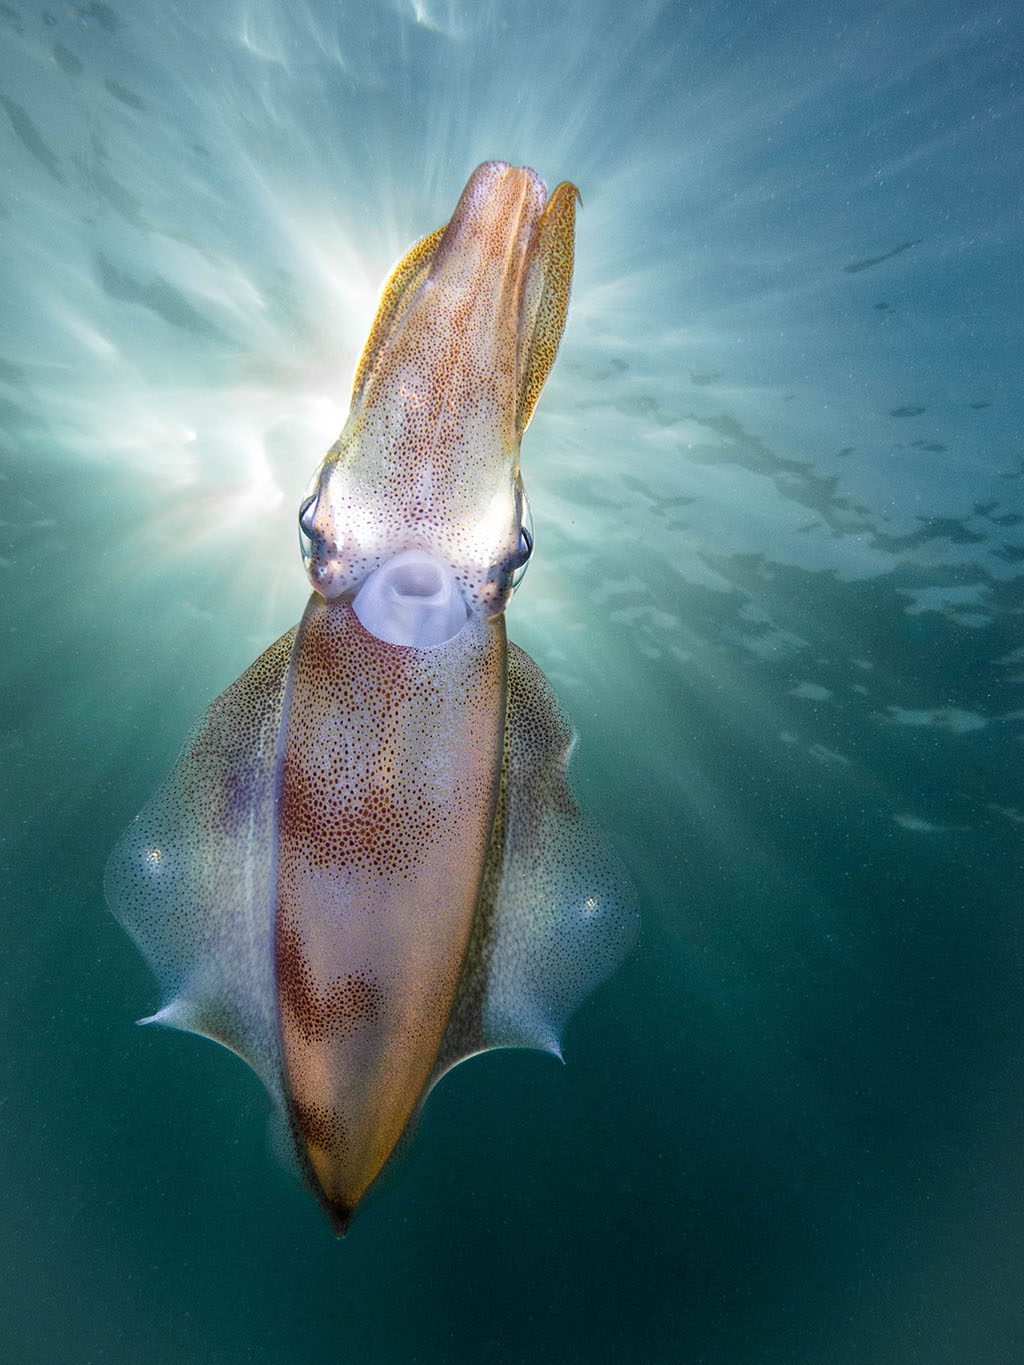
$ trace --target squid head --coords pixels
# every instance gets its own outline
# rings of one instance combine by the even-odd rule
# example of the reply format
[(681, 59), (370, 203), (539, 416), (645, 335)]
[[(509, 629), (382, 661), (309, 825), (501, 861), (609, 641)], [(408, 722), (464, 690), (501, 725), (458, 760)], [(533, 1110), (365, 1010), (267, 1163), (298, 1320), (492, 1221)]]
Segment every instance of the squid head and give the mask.
[(532, 550), (519, 463), (519, 443), (554, 358), (566, 317), (573, 260), (576, 187), (562, 183), (548, 200), (543, 182), (531, 171), (488, 162), (472, 175), (450, 223), (415, 246), (393, 272), (355, 377), (351, 416), (325, 460), (299, 516), (308, 539), (306, 560), (313, 587), (328, 600), (360, 590), (370, 575), (401, 550), (413, 549), (436, 556), (453, 583), (458, 609), (493, 617), (507, 606), (514, 579)]

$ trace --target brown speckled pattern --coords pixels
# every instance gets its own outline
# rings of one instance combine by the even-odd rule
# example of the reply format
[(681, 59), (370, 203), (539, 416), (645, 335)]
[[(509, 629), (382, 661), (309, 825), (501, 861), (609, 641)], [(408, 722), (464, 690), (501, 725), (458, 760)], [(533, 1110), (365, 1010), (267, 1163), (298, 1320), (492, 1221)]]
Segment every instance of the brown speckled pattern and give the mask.
[(435, 250), (447, 229), (439, 228), (411, 248), (394, 269), (385, 284), (372, 328), (356, 369), (353, 382), (352, 403), (361, 399), (364, 387), (385, 354), (388, 342), (396, 330), (404, 312), (416, 294), (419, 286), (428, 274)]
[(350, 420), (321, 467), (317, 497), (308, 514), (313, 549), (307, 563), (313, 586), (329, 599), (352, 591), (388, 557), (407, 547), (427, 548), (452, 565), (470, 608), (490, 615), (505, 608), (520, 553), (522, 498), (519, 464), (519, 440), (553, 361), (565, 319), (571, 282), (575, 187), (561, 184), (547, 202), (545, 184), (529, 170), (491, 161), (472, 174), (448, 227), (415, 246), (388, 282), (369, 342), (358, 367)]
[(516, 426), (520, 437), (528, 425), (555, 358), (566, 320), (574, 261), (575, 209), (580, 196), (574, 184), (562, 183), (554, 191), (544, 210), (536, 231), (535, 245), (525, 273), (518, 357), (518, 400)]
[(474, 619), (447, 645), (424, 651), (386, 644), (364, 630), (346, 599), (329, 605), (314, 596), (299, 628), (280, 778), (275, 952), (281, 1030), (293, 1120), (324, 1202), (341, 1225), (386, 1161), (424, 1090), (448, 1022), (472, 927), (497, 793), (504, 716), (505, 642), (503, 621)]
[[(170, 777), (121, 839), (107, 867), (107, 899), (156, 971), (164, 994), (160, 1022), (215, 1037), (240, 1053), (260, 1075), (286, 1119), (300, 1166), (340, 1231), (405, 1135), (433, 1082), (458, 1060), (488, 1047), (521, 1046), (556, 1051), (568, 1014), (622, 959), (637, 932), (634, 896), (618, 862), (581, 819), (566, 781), (573, 736), (541, 672), (522, 651), (507, 647), (502, 616), (522, 547), (519, 443), (555, 355), (569, 303), (576, 190), (564, 183), (550, 195), (533, 171), (491, 161), (472, 175), (449, 224), (413, 248), (390, 278), (357, 374), (349, 423), (325, 460), (304, 523), (312, 545), (307, 567), (316, 588), (299, 628), (281, 639), (208, 709)], [(462, 631), (444, 645), (424, 651), (384, 643), (363, 629), (349, 597), (382, 561), (410, 545), (429, 549), (451, 564), (472, 615)]]

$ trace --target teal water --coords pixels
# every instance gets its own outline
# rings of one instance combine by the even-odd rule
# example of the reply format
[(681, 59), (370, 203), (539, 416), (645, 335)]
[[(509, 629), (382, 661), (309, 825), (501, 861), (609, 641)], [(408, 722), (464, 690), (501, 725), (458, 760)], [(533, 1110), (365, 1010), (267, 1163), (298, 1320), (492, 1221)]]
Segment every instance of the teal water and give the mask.
[[(0, 961), (0, 1361), (13, 1365), (469, 1362), (1013, 1365), (1024, 1358), (1024, 1086), (1021, 1081), (1024, 462), (1022, 407), (1022, 17), (1012, 3), (460, 3), (457, 2), (0, 5), (0, 424), (4, 952)], [(100, 881), (109, 848), (166, 771), (196, 716), (304, 606), (294, 512), (310, 474), (343, 422), (350, 375), (387, 269), (411, 241), (443, 222), (472, 166), (494, 156), (582, 187), (575, 294), (562, 352), (522, 452), (536, 528), (535, 559), (509, 614), (510, 634), (540, 662), (580, 730), (575, 784), (639, 883), (645, 931), (636, 954), (569, 1027), (565, 1069), (537, 1054), (493, 1054), (457, 1070), (432, 1097), (407, 1170), (341, 1242), (267, 1151), (265, 1097), (236, 1058), (196, 1039), (133, 1028), (158, 1003), (147, 970), (103, 905)]]

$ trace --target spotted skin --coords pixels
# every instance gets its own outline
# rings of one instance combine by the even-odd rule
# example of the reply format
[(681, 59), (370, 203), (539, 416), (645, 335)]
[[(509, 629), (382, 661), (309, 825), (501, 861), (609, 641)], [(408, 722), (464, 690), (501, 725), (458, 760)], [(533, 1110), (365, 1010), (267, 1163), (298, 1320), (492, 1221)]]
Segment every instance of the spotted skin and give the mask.
[(440, 228), (413, 246), (395, 268), (385, 285), (371, 332), (359, 361), (353, 381), (352, 403), (357, 403), (361, 398), (365, 384), (375, 370), (409, 303), (428, 274), (436, 248), (446, 229)]
[(545, 207), (536, 231), (536, 244), (528, 265), (523, 287), (523, 301), (520, 325), (518, 363), (517, 433), (521, 437), (528, 424), (554, 361), (566, 321), (574, 260), (575, 209), (580, 194), (574, 185), (565, 182), (556, 188)]
[[(106, 877), (107, 900), (155, 970), (163, 1000), (154, 1022), (203, 1034), (237, 1051), (260, 1075), (284, 1120), (300, 1170), (340, 1233), (410, 1133), (431, 1086), (458, 1061), (490, 1047), (523, 1046), (559, 1053), (562, 1027), (575, 1006), (621, 961), (637, 932), (634, 895), (619, 864), (583, 821), (566, 781), (573, 736), (539, 668), (506, 640), (503, 613), (523, 548), (519, 443), (555, 355), (565, 320), (571, 277), (576, 190), (563, 184), (550, 195), (534, 172), (491, 161), (472, 175), (449, 224), (415, 246), (392, 274), (356, 374), (351, 415), (301, 510), (314, 593), (300, 625), (270, 648), (212, 705), (186, 745), (177, 767), (113, 850)], [(381, 562), (414, 545), (443, 557), (455, 573), (469, 616), (458, 635), (431, 650), (388, 644), (362, 627), (351, 597)]]
[(496, 802), (505, 716), (505, 637), (503, 620), (472, 619), (455, 638), (432, 650), (391, 645), (366, 632), (346, 599), (329, 604), (314, 596), (300, 625), (280, 769), (275, 948), (281, 1030), (291, 1112), (322, 1199), (341, 1227), (388, 1159), (425, 1087), (448, 1024), (472, 927)]
[(522, 556), (523, 495), (519, 459), (519, 441), (551, 366), (565, 322), (571, 278), (576, 187), (563, 183), (548, 200), (544, 184), (532, 171), (490, 161), (471, 176), (449, 225), (414, 247), (387, 284), (377, 320), (357, 371), (350, 419), (322, 465), (305, 517), (310, 546), (306, 566), (315, 589), (329, 599), (351, 592), (386, 559), (405, 548), (429, 549), (452, 566), (470, 609), (490, 616), (505, 609)]

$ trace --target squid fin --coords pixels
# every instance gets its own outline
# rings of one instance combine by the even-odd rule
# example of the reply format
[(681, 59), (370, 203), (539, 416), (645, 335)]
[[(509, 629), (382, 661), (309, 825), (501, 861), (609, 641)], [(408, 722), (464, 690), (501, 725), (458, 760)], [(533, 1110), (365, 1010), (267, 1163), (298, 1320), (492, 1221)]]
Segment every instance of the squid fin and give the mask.
[(639, 927), (635, 892), (617, 857), (583, 819), (571, 795), (565, 772), (575, 738), (540, 670), (524, 651), (509, 645), (506, 736), (501, 790), (478, 912), (454, 1008), (431, 1083), (467, 1057), (492, 1048), (525, 1048), (545, 1051), (561, 1059), (561, 1037), (566, 1022), (583, 1000), (618, 967), (634, 944)]
[(189, 738), (173, 772), (121, 837), (106, 866), (105, 887), (109, 907), (133, 938), (158, 980), (164, 1004), (155, 1014), (140, 1022), (185, 1030), (210, 1038), (237, 1052), (257, 1073), (279, 1104), (281, 1092), (280, 1046), (274, 1004), (272, 944), (275, 795), (279, 732), (284, 711), (294, 630), (277, 641), (210, 707)]

